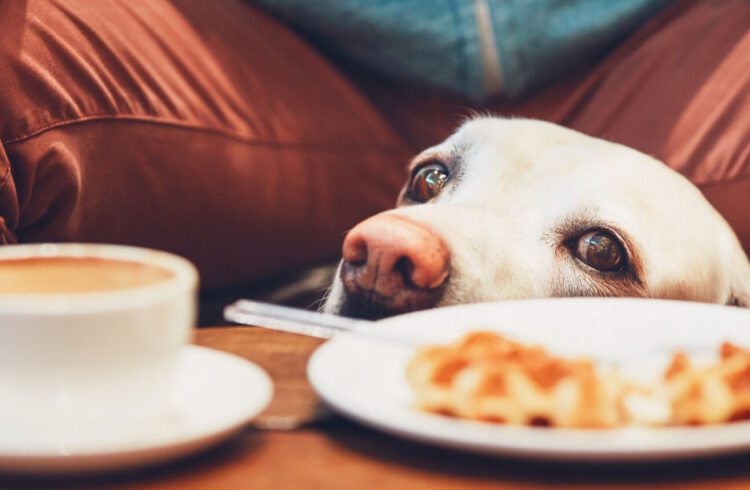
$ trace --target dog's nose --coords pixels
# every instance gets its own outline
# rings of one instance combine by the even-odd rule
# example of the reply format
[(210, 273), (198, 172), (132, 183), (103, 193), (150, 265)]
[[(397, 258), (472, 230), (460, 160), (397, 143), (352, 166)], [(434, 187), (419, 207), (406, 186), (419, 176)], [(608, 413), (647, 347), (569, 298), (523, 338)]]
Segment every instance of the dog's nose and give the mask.
[(398, 215), (386, 214), (372, 217), (358, 224), (347, 234), (342, 247), (343, 261), (341, 275), (347, 294), (374, 293), (383, 306), (396, 311), (401, 311), (425, 308), (433, 305), (450, 271), (449, 251), (443, 240), (425, 226)]

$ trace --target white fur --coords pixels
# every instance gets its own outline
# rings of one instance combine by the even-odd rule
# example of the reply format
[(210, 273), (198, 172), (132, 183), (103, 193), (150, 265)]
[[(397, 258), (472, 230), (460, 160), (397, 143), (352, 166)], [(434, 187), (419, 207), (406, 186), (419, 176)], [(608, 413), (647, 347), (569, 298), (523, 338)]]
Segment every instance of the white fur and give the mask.
[[(750, 296), (750, 265), (733, 231), (695, 186), (662, 163), (635, 150), (545, 122), (521, 119), (479, 118), (467, 122), (446, 141), (423, 152), (415, 161), (458, 158), (462, 163), (441, 194), (427, 204), (402, 205), (386, 213), (399, 214), (426, 225), (445, 240), (450, 250), (451, 270), (448, 284), (437, 306), (506, 299), (577, 295), (622, 294), (749, 306)], [(582, 220), (607, 224), (626, 233), (639, 262), (640, 289), (622, 291), (605, 283), (565, 250), (556, 231), (562, 223)], [(332, 286), (324, 311), (337, 313), (344, 293), (338, 278)]]

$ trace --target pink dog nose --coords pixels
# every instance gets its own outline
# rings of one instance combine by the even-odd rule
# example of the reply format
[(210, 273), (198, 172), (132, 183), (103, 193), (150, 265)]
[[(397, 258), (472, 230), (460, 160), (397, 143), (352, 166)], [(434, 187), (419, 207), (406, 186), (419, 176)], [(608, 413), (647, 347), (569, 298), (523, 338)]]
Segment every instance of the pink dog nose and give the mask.
[(347, 293), (351, 295), (367, 295), (382, 306), (395, 311), (404, 311), (425, 308), (433, 305), (437, 300), (450, 269), (448, 248), (440, 237), (422, 225), (401, 216), (382, 214), (365, 220), (356, 226), (347, 234), (342, 247), (343, 262), (341, 276)]

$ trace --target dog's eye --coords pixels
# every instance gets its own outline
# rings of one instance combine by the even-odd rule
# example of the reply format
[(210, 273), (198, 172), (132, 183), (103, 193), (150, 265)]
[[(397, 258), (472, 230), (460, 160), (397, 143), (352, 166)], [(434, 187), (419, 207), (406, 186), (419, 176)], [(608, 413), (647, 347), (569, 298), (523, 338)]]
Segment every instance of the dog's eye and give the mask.
[(610, 233), (602, 230), (596, 230), (587, 232), (579, 238), (575, 251), (577, 257), (586, 264), (601, 271), (612, 271), (623, 270), (626, 261), (624, 248), (620, 242)]
[(448, 176), (448, 171), (442, 164), (436, 163), (432, 163), (420, 167), (415, 173), (410, 184), (409, 191), (409, 195), (412, 200), (419, 202), (426, 202), (438, 195), (446, 183)]

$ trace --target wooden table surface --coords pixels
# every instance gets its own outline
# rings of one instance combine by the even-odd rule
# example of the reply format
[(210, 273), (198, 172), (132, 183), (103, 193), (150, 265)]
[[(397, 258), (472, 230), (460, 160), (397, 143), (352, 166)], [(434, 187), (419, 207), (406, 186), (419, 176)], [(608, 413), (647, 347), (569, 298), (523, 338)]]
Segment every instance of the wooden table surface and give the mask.
[(1, 488), (20, 488), (215, 489), (249, 488), (256, 489), (427, 489), (470, 488), (474, 489), (563, 488), (705, 488), (750, 488), (750, 453), (715, 459), (707, 459), (665, 464), (588, 464), (548, 463), (481, 456), (426, 446), (379, 433), (334, 415), (323, 408), (304, 377), (306, 360), (321, 341), (300, 336), (246, 327), (213, 327), (197, 331), (196, 343), (240, 355), (264, 367), (275, 381), (275, 396), (270, 406), (253, 424), (237, 436), (213, 449), (180, 461), (124, 474), (55, 481), (22, 479), (0, 480)]

